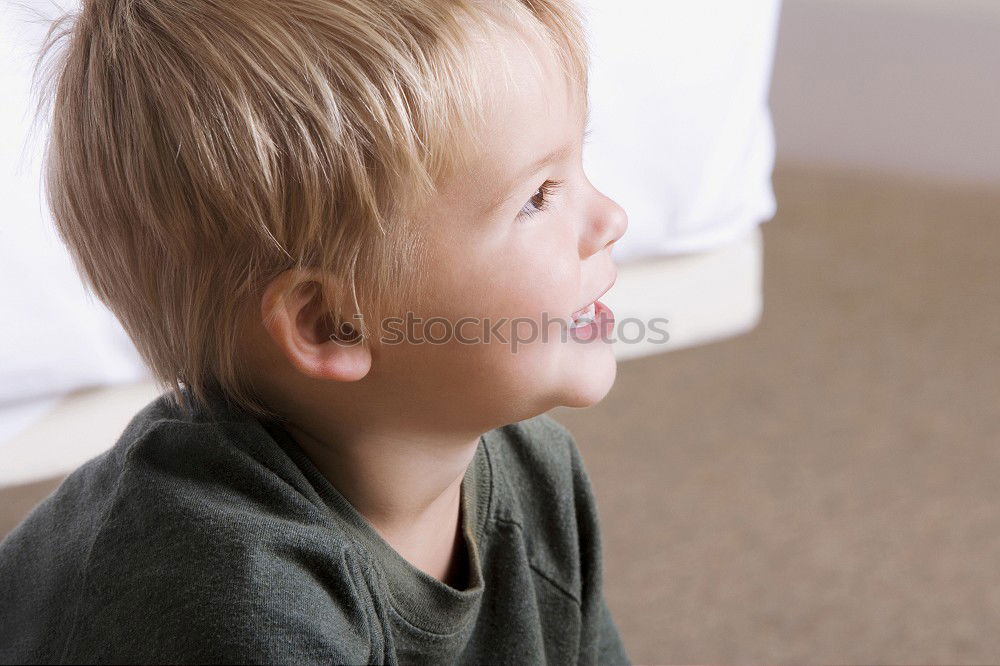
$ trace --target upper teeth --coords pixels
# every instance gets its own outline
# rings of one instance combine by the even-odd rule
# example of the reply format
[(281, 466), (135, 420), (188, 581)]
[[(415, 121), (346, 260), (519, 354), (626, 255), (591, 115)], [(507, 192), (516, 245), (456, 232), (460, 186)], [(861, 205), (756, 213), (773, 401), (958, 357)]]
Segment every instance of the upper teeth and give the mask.
[(591, 303), (584, 309), (573, 315), (573, 327), (588, 325), (594, 321), (596, 314), (596, 310), (595, 303)]

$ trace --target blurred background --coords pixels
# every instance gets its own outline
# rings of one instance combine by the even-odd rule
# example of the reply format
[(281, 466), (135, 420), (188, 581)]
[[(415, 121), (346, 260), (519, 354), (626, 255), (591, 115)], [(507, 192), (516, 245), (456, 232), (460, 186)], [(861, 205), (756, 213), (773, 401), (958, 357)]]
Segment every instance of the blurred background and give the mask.
[(620, 363), (617, 383), (604, 403), (587, 410), (555, 410), (581, 445), (600, 502), (608, 600), (636, 663), (1000, 664), (1000, 300), (1000, 2), (925, 0), (785, 0), (782, 5), (770, 96), (777, 148), (775, 218), (762, 226), (762, 311), (758, 325), (743, 335)]
[[(634, 663), (1000, 663), (1000, 330), (1000, 1), (982, 0), (586, 0), (593, 55), (592, 134), (585, 165), (593, 183), (629, 211), (630, 231), (616, 249), (620, 280), (607, 299), (619, 320), (667, 317), (668, 343), (617, 343), (619, 378), (606, 400), (589, 410), (555, 409), (551, 415), (572, 429), (587, 465), (601, 509), (607, 598)], [(0, 296), (0, 537), (10, 530), (76, 466), (110, 446), (130, 417), (158, 393), (116, 321), (81, 289), (38, 201), (38, 151), (25, 141), (29, 50), (38, 36), (1, 0), (5, 132), (0, 132), (4, 174)]]

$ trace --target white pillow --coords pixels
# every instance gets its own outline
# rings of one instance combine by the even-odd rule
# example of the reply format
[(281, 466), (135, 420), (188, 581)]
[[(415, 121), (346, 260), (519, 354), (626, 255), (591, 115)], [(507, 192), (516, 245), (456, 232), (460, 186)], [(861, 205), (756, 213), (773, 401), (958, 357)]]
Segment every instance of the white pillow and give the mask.
[(591, 47), (590, 95), (592, 136), (585, 150), (584, 167), (596, 187), (622, 205), (629, 215), (629, 230), (613, 249), (617, 259), (709, 251), (746, 236), (750, 228), (774, 216), (776, 206), (771, 184), (775, 145), (767, 103), (780, 5), (780, 0), (580, 0), (587, 20)]

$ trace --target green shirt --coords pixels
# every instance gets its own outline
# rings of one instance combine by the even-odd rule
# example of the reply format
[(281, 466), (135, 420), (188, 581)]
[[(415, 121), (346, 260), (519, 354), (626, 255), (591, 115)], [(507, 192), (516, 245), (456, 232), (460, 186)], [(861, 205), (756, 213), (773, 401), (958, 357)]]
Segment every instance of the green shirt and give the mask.
[(324, 477), (277, 421), (260, 421), (220, 401), (194, 413), (181, 412), (164, 394), (137, 413), (113, 448), (77, 469), (0, 544), (0, 662), (87, 663), (182, 663), (409, 664), (413, 663), (608, 664), (629, 662), (602, 593), (600, 539), (593, 494), (572, 436), (551, 418), (540, 416), (485, 433), (462, 481), (461, 525), (469, 558), (468, 583), (458, 590), (420, 571), (398, 554)]

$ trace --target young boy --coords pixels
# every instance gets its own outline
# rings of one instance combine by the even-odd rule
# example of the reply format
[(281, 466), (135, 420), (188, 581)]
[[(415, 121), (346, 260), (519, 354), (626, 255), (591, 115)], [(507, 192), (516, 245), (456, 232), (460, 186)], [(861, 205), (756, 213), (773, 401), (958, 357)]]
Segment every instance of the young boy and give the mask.
[(167, 391), (135, 416), (113, 449), (79, 468), (0, 545), (0, 661), (70, 663), (626, 663), (628, 659), (603, 597), (599, 532), (593, 494), (569, 432), (542, 414), (556, 405), (587, 406), (602, 399), (615, 379), (610, 313), (597, 300), (616, 278), (609, 250), (628, 225), (623, 209), (595, 189), (582, 171), (587, 59), (579, 17), (569, 0), (86, 0), (80, 14), (56, 24), (45, 48), (68, 41), (56, 72), (47, 186), (54, 217), (88, 284), (115, 312)]

